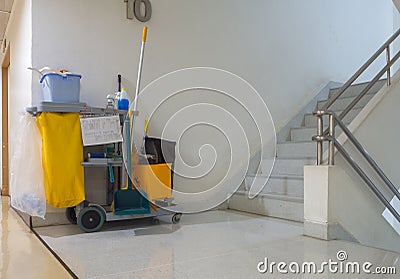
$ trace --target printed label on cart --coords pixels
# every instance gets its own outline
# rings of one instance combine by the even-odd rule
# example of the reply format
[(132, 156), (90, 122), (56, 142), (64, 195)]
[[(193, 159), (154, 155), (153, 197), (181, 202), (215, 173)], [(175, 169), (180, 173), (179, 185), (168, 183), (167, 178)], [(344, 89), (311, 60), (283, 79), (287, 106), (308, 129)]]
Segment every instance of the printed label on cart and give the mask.
[(82, 135), (83, 145), (86, 146), (105, 144), (117, 142), (122, 142), (123, 140), (122, 136), (119, 115), (102, 117), (85, 118), (81, 118), (80, 120)]

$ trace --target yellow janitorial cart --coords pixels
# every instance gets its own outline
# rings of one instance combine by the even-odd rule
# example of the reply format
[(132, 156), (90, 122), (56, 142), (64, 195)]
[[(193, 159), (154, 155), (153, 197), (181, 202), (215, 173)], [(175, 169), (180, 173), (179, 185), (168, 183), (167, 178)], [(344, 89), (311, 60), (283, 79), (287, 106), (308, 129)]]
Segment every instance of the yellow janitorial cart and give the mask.
[(136, 94), (133, 109), (118, 110), (114, 107), (94, 108), (79, 102), (80, 79), (82, 75), (46, 68), (37, 71), (40, 75), (45, 100), (36, 107), (27, 108), (27, 111), (36, 116), (42, 137), (42, 160), (46, 200), (53, 207), (66, 208), (66, 216), (71, 223), (77, 224), (85, 232), (99, 231), (106, 221), (134, 219), (152, 217), (156, 222), (162, 216), (174, 223), (179, 223), (182, 214), (179, 206), (173, 203), (172, 191), (173, 187), (173, 166), (175, 158), (175, 143), (161, 139), (147, 137), (146, 129), (143, 149), (138, 152), (132, 146), (131, 136), (137, 111), (137, 104), (147, 31), (147, 27), (144, 27), (136, 89)]
[[(93, 232), (99, 230), (106, 221), (122, 220), (152, 217), (156, 222), (160, 216), (167, 216), (172, 223), (179, 223), (181, 216), (179, 206), (173, 203), (172, 195), (173, 179), (173, 165), (175, 157), (175, 143), (161, 139), (145, 137), (144, 142), (144, 148), (141, 153), (131, 149), (132, 145), (131, 140), (131, 128), (134, 124), (137, 107), (144, 53), (147, 34), (147, 26), (143, 30), (140, 58), (133, 110), (112, 112), (119, 115), (120, 125), (117, 129), (123, 127), (123, 144), (114, 144), (114, 149), (110, 152), (90, 153), (82, 164), (85, 168), (104, 167), (109, 168), (109, 183), (112, 188), (108, 187), (106, 206), (88, 201), (83, 202), (76, 206), (67, 209), (67, 216), (71, 222), (76, 222), (84, 232)], [(96, 116), (88, 122), (103, 113), (107, 113), (107, 110), (98, 111), (92, 110), (91, 112), (86, 111), (87, 116)], [(115, 168), (119, 169), (118, 176), (119, 187), (115, 187), (115, 179), (114, 172)], [(99, 125), (93, 125), (89, 123), (87, 127), (111, 127), (103, 123)], [(107, 121), (98, 117), (98, 121)], [(163, 153), (171, 155), (164, 157)], [(94, 133), (87, 133), (89, 137)], [(169, 150), (162, 150), (161, 146)]]

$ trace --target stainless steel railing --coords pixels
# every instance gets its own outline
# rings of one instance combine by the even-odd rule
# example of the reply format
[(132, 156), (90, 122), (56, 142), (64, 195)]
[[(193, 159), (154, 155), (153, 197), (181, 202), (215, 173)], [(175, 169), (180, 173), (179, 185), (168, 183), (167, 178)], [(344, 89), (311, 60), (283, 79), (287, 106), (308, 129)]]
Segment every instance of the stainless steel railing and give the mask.
[(363, 180), (400, 223), (400, 215), (374, 183), (351, 156), (335, 138), (335, 131), (334, 126), (338, 125), (346, 135), (352, 144), (353, 144), (363, 157), (384, 182), (392, 194), (396, 196), (400, 201), (400, 193), (376, 162), (369, 154), (361, 144), (350, 131), (339, 117), (333, 111), (317, 111), (313, 114), (319, 118), (317, 119), (322, 119), (324, 115), (329, 115), (329, 132), (327, 135), (321, 134), (314, 136), (313, 140), (320, 144), (325, 141), (329, 141), (328, 163), (330, 165), (334, 165), (334, 148), (336, 148), (359, 175)]
[[(390, 56), (390, 46), (397, 38), (400, 34), (400, 28), (378, 49), (364, 65), (360, 67), (360, 68), (341, 88), (333, 97), (329, 99), (322, 109), (323, 110), (327, 110), (357, 79), (357, 78), (361, 76), (376, 59), (386, 50), (386, 60), (387, 64), (383, 70), (382, 68), (382, 73), (377, 79), (381, 78), (386, 71), (387, 75), (387, 81), (388, 87), (391, 83), (390, 67), (399, 57), (391, 59)], [(372, 83), (371, 87), (374, 85)], [(367, 90), (368, 92), (370, 88)], [(389, 66), (387, 69), (386, 67)]]
[[(387, 80), (387, 85), (391, 86), (391, 68), (396, 61), (400, 58), (400, 51), (391, 58), (390, 55), (390, 45), (400, 36), (400, 29), (390, 37), (366, 63), (344, 84), (334, 96), (332, 96), (322, 108), (313, 113), (317, 118), (317, 135), (312, 138), (317, 144), (317, 165), (323, 164), (323, 142), (328, 142), (328, 156), (327, 165), (334, 165), (335, 147), (344, 158), (353, 168), (379, 199), (400, 223), (400, 215), (390, 203), (379, 189), (357, 163), (336, 139), (335, 134), (335, 128), (338, 125), (351, 142), (376, 173), (380, 177), (391, 193), (400, 200), (400, 194), (398, 190), (393, 184), (374, 160), (346, 126), (342, 120), (354, 107), (371, 89), (376, 83), (379, 80), (386, 74)], [(342, 112), (339, 116), (329, 109), (336, 101), (339, 97), (343, 95), (346, 91), (368, 68), (376, 59), (382, 55), (386, 50), (386, 64), (374, 77), (367, 85), (352, 101)], [(328, 116), (329, 122), (328, 127), (324, 132), (324, 116)]]
[[(386, 52), (386, 64), (374, 77), (368, 84), (356, 97), (342, 112), (339, 116), (339, 119), (343, 119), (354, 107), (371, 89), (383, 76), (386, 72), (387, 82), (388, 87), (391, 83), (391, 68), (394, 63), (400, 58), (400, 50), (392, 59), (390, 56), (390, 45), (399, 37), (400, 33), (400, 29), (390, 37), (359, 70), (343, 85), (335, 95), (330, 98), (327, 102), (321, 109), (322, 112), (327, 111), (335, 103), (337, 99), (345, 93), (350, 87), (369, 67), (385, 50)], [(317, 142), (317, 163), (318, 165), (322, 163), (323, 150), (322, 149), (322, 142)], [(318, 117), (318, 129), (320, 128), (320, 121)], [(328, 128), (322, 134), (328, 134)], [(321, 131), (318, 130), (318, 135)]]

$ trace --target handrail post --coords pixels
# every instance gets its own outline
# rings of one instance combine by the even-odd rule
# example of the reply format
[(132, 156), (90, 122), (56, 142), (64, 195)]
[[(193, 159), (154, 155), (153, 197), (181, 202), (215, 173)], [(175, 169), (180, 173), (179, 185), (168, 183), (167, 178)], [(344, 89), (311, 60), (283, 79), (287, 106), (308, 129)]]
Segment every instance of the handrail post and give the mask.
[(329, 150), (328, 159), (329, 165), (334, 165), (334, 151), (335, 145), (334, 147), (335, 131), (335, 115), (333, 112), (329, 114), (329, 138), (330, 136), (329, 145)]
[[(317, 141), (317, 165), (321, 165), (322, 164), (323, 154), (323, 142), (321, 141)], [(323, 137), (323, 115), (318, 114), (317, 117), (318, 122), (317, 123), (317, 136), (321, 137), (322, 135)]]
[[(390, 54), (390, 46), (389, 44), (386, 48), (386, 55), (387, 65), (389, 65), (391, 61)], [(390, 67), (388, 67), (387, 72), (387, 86), (390, 86), (391, 84), (391, 71)]]

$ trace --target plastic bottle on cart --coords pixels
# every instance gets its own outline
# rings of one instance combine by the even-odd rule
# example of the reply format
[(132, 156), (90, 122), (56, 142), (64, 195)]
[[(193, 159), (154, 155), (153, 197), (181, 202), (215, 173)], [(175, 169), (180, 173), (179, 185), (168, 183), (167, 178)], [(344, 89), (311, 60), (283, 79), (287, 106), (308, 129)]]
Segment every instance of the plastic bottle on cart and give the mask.
[(120, 92), (118, 91), (119, 92), (115, 92), (114, 95), (114, 107), (117, 111), (118, 109), (118, 102), (120, 98)]
[(121, 110), (128, 110), (129, 108), (129, 101), (127, 93), (125, 88), (121, 88), (123, 89), (121, 90), (118, 102), (118, 109)]

